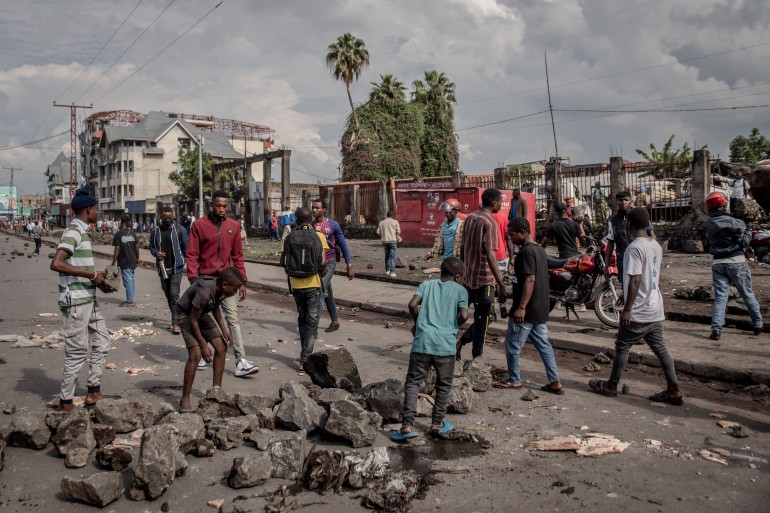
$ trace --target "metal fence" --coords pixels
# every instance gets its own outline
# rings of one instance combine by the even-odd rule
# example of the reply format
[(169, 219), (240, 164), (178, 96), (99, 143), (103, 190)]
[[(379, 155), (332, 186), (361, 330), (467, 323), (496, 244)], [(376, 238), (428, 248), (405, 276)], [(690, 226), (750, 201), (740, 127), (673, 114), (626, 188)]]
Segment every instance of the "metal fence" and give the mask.
[(692, 205), (692, 186), (691, 182), (692, 168), (692, 161), (682, 161), (663, 164), (640, 163), (636, 164), (627, 164), (623, 167), (626, 188), (631, 193), (633, 206), (647, 208), (650, 213), (651, 221), (655, 223), (677, 222), (691, 211)]
[(359, 185), (357, 199), (359, 216), (363, 218), (363, 225), (371, 225), (375, 226), (379, 224), (380, 220), (378, 191), (379, 185), (378, 181)]

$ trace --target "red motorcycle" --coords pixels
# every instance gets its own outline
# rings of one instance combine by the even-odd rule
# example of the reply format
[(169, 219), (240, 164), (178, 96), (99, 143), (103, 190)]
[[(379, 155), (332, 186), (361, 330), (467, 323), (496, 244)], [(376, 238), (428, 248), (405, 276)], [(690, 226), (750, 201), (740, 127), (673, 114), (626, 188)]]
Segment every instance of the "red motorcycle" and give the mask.
[[(600, 321), (609, 326), (615, 328), (619, 327), (620, 310), (617, 306), (618, 296), (613, 283), (612, 276), (607, 281), (604, 276), (606, 247), (603, 243), (602, 251), (597, 251), (597, 242), (589, 236), (589, 246), (585, 254), (578, 255), (565, 259), (560, 259), (551, 257), (547, 258), (549, 277), (550, 310), (553, 310), (559, 303), (565, 306), (568, 321), (570, 310), (579, 321), (575, 306), (583, 304), (593, 308)], [(615, 256), (614, 251), (610, 258), (610, 271), (613, 276), (617, 276), (617, 269), (614, 265)]]

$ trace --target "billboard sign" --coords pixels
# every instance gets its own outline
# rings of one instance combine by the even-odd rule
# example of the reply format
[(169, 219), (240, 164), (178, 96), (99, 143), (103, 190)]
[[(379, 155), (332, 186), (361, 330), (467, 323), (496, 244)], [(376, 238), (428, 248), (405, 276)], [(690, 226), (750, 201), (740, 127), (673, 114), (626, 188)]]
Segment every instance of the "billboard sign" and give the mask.
[(18, 213), (18, 202), (17, 189), (16, 187), (0, 186), (0, 215), (12, 215)]

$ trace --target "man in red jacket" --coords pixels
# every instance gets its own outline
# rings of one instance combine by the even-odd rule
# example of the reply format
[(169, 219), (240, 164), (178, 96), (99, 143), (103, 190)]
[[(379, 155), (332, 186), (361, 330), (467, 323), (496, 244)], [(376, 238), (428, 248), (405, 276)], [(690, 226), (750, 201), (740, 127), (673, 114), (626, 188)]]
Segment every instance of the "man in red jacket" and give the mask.
[[(192, 284), (199, 279), (209, 279), (217, 277), (221, 271), (228, 267), (236, 267), (247, 280), (241, 240), (239, 223), (233, 219), (227, 218), (226, 214), (229, 204), (229, 197), (225, 192), (217, 191), (212, 196), (211, 209), (208, 216), (197, 220), (191, 225), (186, 257), (188, 278)], [(246, 359), (240, 329), (237, 311), (237, 303), (244, 300), (246, 296), (246, 288), (243, 284), (238, 291), (238, 300), (234, 295), (222, 301), (221, 310), (230, 330), (236, 361), (235, 377), (244, 377), (259, 371), (258, 367)], [(202, 359), (203, 364), (199, 364), (199, 368), (205, 368), (206, 362)]]

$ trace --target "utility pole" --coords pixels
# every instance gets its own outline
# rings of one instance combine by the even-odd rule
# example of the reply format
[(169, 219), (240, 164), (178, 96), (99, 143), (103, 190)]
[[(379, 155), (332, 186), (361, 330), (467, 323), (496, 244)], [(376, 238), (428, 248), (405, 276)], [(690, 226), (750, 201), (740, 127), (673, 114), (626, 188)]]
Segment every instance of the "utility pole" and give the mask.
[(198, 146), (199, 160), (198, 178), (199, 186), (199, 214), (198, 218), (201, 219), (204, 217), (204, 205), (203, 182), (203, 173), (202, 158), (204, 139), (202, 133), (199, 137), (199, 148)]
[[(90, 109), (92, 108), (92, 104), (86, 105), (76, 105), (73, 103), (69, 105), (58, 104), (54, 100), (53, 105), (55, 107), (65, 107), (70, 109), (70, 118), (71, 146), (69, 190), (70, 190), (69, 198), (70, 202), (74, 196), (75, 188), (75, 184), (77, 184), (77, 123), (76, 112), (77, 108)], [(69, 225), (70, 219), (70, 208), (67, 209), (66, 223)]]
[(14, 185), (14, 171), (20, 171), (24, 169), (20, 167), (18, 168), (17, 168), (13, 166), (9, 167), (4, 166), (3, 169), (9, 169), (10, 171), (10, 188), (12, 189)]
[(551, 100), (550, 87), (548, 70), (547, 61), (547, 52), (545, 52), (545, 66), (547, 85), (548, 101), (552, 127), (555, 149), (555, 156), (558, 160), (559, 156), (556, 134)]

